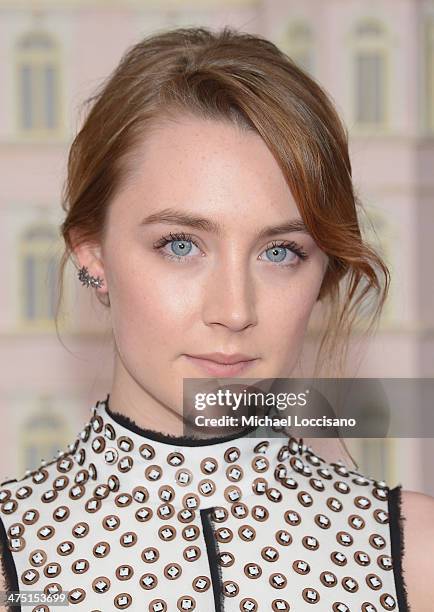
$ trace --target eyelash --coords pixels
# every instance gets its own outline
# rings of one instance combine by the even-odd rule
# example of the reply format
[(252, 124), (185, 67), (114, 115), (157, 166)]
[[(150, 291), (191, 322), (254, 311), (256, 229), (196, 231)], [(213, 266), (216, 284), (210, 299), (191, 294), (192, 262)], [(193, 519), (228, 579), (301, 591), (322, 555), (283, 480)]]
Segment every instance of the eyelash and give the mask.
[[(167, 236), (163, 236), (154, 244), (154, 248), (159, 251), (165, 246), (173, 241), (183, 241), (190, 242), (198, 248), (200, 248), (196, 241), (195, 241), (191, 235), (182, 232), (180, 233), (171, 233)], [(304, 261), (308, 259), (307, 253), (294, 241), (273, 241), (271, 245), (264, 250), (269, 250), (276, 247), (285, 247), (294, 252), (299, 258), (299, 260)], [(161, 252), (162, 256), (182, 263), (189, 258), (167, 253)], [(294, 267), (295, 264), (281, 264), (277, 263), (278, 266), (285, 267)]]

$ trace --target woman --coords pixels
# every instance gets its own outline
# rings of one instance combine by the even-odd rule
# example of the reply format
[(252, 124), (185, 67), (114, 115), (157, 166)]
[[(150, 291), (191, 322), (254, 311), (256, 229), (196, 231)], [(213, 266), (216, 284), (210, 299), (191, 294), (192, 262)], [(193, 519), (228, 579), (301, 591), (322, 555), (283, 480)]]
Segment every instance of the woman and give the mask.
[[(0, 490), (5, 588), (55, 595), (66, 591), (67, 601), (81, 610), (188, 610), (207, 611), (364, 610), (428, 611), (434, 589), (420, 578), (432, 569), (434, 498), (392, 488), (320, 455), (319, 438), (309, 447), (293, 437), (262, 439), (249, 436), (250, 429), (199, 438), (183, 435), (182, 388), (184, 378), (246, 377), (257, 380), (291, 376), (301, 353), (306, 328), (317, 299), (330, 306), (330, 315), (320, 344), (316, 366), (335, 362), (334, 373), (342, 371), (348, 338), (360, 307), (371, 292), (377, 295), (376, 321), (386, 297), (389, 273), (382, 260), (361, 240), (345, 130), (324, 91), (267, 40), (226, 28), (217, 34), (200, 27), (157, 33), (132, 46), (98, 94), (70, 152), (64, 203), (66, 217), (61, 230), (67, 246), (61, 267), (72, 253), (82, 283), (93, 290), (109, 313), (116, 348), (111, 392), (93, 407), (90, 421), (64, 454), (18, 480), (2, 482)], [(50, 602), (34, 601), (33, 612), (51, 611)]]

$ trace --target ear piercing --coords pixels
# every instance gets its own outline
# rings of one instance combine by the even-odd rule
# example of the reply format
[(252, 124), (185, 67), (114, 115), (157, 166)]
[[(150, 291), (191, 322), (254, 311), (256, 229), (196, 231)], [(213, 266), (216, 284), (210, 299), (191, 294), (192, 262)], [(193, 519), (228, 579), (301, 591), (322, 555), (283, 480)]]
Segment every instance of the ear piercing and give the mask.
[(79, 269), (78, 276), (79, 279), (83, 285), (89, 287), (89, 286), (101, 288), (103, 283), (104, 282), (102, 278), (89, 275), (88, 268), (84, 265)]

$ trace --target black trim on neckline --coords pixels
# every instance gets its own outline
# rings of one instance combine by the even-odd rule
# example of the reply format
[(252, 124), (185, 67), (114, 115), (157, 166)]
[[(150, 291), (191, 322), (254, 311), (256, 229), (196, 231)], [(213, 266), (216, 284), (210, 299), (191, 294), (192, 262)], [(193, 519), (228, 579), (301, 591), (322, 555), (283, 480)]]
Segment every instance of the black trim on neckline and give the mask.
[(106, 398), (103, 402), (107, 413), (116, 423), (145, 438), (165, 444), (172, 445), (181, 445), (189, 447), (214, 445), (246, 437), (251, 433), (259, 429), (260, 426), (250, 426), (246, 428), (240, 433), (229, 434), (224, 436), (217, 436), (206, 438), (196, 438), (192, 436), (177, 436), (150, 429), (144, 428), (138, 425), (133, 419), (126, 415), (112, 410), (109, 405), (109, 398), (110, 394), (108, 393)]

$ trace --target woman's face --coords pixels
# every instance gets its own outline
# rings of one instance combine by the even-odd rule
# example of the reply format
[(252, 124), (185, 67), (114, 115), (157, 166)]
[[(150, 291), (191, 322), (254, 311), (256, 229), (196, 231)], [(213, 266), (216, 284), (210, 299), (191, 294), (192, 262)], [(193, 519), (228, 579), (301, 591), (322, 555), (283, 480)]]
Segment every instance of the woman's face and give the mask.
[(92, 274), (103, 274), (106, 285), (99, 292), (109, 291), (111, 316), (116, 347), (114, 386), (121, 385), (125, 395), (131, 397), (143, 392), (149, 399), (178, 409), (183, 378), (211, 376), (185, 356), (217, 352), (228, 354), (240, 353), (257, 359), (236, 377), (259, 378), (288, 377), (297, 362), (310, 314), (317, 298), (328, 259), (306, 231), (281, 231), (260, 236), (267, 228), (284, 225), (302, 219), (279, 166), (258, 134), (241, 130), (230, 123), (180, 116), (177, 120), (163, 123), (151, 132), (135, 158), (133, 175), (112, 201), (99, 261), (82, 261)]

